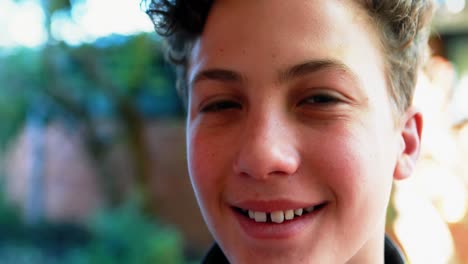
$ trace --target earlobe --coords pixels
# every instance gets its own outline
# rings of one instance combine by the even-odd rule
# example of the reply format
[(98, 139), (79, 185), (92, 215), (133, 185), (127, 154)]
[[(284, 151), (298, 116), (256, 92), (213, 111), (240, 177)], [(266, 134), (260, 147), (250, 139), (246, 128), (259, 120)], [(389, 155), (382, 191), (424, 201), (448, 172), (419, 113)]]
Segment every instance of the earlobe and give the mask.
[(402, 120), (400, 133), (402, 144), (400, 152), (398, 158), (394, 174), (394, 179), (399, 180), (408, 178), (413, 172), (420, 152), (421, 144), (421, 139), (423, 123), (422, 113), (411, 106), (406, 112)]

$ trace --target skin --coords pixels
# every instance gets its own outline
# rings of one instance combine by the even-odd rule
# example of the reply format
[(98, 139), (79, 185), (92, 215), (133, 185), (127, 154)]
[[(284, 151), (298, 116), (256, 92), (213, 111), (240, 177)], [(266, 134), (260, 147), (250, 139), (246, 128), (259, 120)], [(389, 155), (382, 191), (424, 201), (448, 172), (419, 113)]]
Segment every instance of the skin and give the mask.
[[(383, 263), (383, 249), (385, 216), (393, 181), (410, 176), (418, 155), (422, 123), (421, 113), (410, 107), (405, 113), (393, 113), (394, 103), (388, 93), (384, 63), (376, 29), (366, 18), (365, 12), (352, 2), (343, 0), (307, 1), (258, 0), (254, 1), (222, 0), (215, 3), (210, 13), (203, 33), (194, 46), (191, 56), (188, 78), (190, 88), (187, 127), (188, 164), (191, 180), (204, 218), (212, 234), (231, 263)], [(308, 204), (326, 203), (325, 207), (313, 218), (305, 220), (298, 232), (287, 232), (281, 236), (256, 237), (243, 229), (232, 208), (250, 201), (270, 202), (284, 200)]]

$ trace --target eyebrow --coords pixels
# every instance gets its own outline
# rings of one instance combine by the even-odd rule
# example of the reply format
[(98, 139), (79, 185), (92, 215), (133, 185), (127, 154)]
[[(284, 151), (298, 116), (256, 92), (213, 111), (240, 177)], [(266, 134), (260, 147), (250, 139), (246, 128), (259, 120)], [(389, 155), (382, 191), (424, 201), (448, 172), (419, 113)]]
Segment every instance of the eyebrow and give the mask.
[[(347, 65), (339, 61), (335, 60), (323, 59), (325, 60), (312, 60), (297, 64), (287, 68), (284, 70), (280, 70), (277, 75), (277, 83), (285, 83), (304, 76), (329, 69), (344, 72), (351, 77), (353, 81), (358, 82), (358, 77)], [(190, 82), (190, 87), (192, 87), (198, 82), (206, 80), (210, 80), (231, 83), (240, 83), (245, 82), (247, 78), (235, 71), (221, 68), (213, 68), (200, 71), (195, 76)]]
[(280, 71), (278, 75), (278, 82), (283, 83), (311, 74), (325, 70), (329, 69), (347, 73), (356, 83), (358, 79), (355, 73), (345, 64), (339, 61), (335, 60), (331, 60), (325, 59), (327, 60), (313, 60), (298, 64), (288, 68), (284, 71)]
[(238, 83), (242, 83), (245, 79), (241, 74), (234, 71), (225, 69), (218, 68), (214, 68), (212, 69), (208, 69), (198, 72), (195, 76), (190, 82), (190, 87), (192, 87), (198, 82), (206, 80), (210, 80), (224, 82)]

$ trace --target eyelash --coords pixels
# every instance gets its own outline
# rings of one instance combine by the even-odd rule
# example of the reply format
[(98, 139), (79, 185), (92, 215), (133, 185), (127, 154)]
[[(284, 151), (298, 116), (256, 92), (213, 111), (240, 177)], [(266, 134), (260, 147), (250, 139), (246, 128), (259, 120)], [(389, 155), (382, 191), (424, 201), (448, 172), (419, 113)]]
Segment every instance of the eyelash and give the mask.
[(206, 112), (204, 113), (211, 112), (219, 112), (224, 110), (233, 109), (241, 109), (241, 104), (234, 101), (226, 100), (222, 100), (220, 101), (216, 101), (212, 103), (207, 104), (207, 105), (202, 107), (201, 110), (201, 112)]
[[(332, 95), (326, 94), (317, 94), (308, 97), (300, 101), (299, 105), (312, 105), (326, 106), (336, 104), (342, 101), (336, 97)], [(208, 113), (213, 113), (231, 109), (241, 109), (242, 105), (236, 101), (226, 100), (221, 100), (210, 103), (206, 105), (201, 108), (201, 112)]]
[(341, 100), (335, 96), (327, 94), (317, 94), (308, 97), (304, 99), (299, 102), (299, 105), (306, 104), (308, 104), (323, 105), (323, 106), (336, 104), (341, 102)]

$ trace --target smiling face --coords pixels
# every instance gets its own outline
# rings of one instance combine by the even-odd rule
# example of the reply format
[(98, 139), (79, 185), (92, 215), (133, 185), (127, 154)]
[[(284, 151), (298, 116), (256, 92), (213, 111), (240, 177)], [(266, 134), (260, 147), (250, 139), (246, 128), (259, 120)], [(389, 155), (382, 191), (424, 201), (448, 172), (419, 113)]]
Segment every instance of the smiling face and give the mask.
[(411, 164), (417, 153), (421, 122), (419, 113), (410, 110), (395, 122), (392, 101), (388, 96), (382, 56), (377, 36), (362, 10), (349, 1), (299, 1), (263, 0), (251, 1), (224, 0), (214, 2), (203, 33), (194, 46), (188, 71), (189, 97), (187, 128), (188, 161), (191, 180), (205, 220), (212, 234), (232, 263), (343, 263), (347, 261), (363, 263), (383, 263), (383, 243), (385, 216), (393, 179), (407, 177), (411, 171)]

